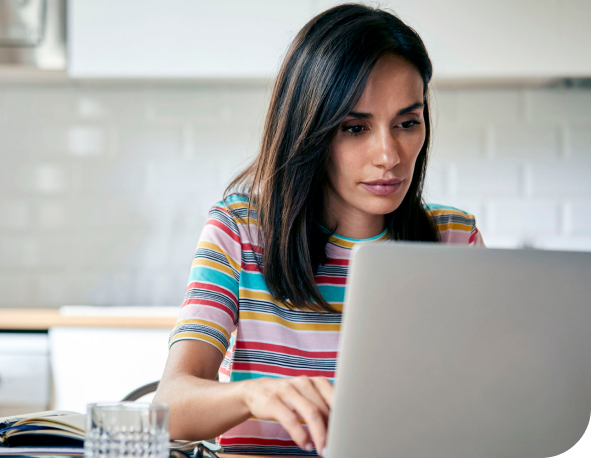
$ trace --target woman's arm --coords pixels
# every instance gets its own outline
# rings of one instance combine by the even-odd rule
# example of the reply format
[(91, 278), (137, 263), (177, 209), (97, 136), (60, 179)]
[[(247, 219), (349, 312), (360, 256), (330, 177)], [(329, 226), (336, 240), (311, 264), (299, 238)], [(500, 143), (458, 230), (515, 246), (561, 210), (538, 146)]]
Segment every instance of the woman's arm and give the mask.
[[(159, 385), (154, 401), (168, 403), (170, 410), (170, 439), (200, 440), (212, 438), (245, 421), (253, 415), (260, 419), (279, 421), (300, 448), (311, 450), (313, 441), (320, 455), (326, 444), (327, 425), (332, 397), (332, 385), (327, 379), (302, 377), (281, 379), (263, 378), (239, 382), (219, 383), (214, 380), (223, 359), (222, 355), (217, 348), (205, 342), (192, 340), (184, 340), (175, 343), (171, 348), (163, 377)], [(310, 435), (301, 424), (301, 419), (309, 426)]]
[(250, 416), (248, 410), (241, 404), (238, 384), (222, 384), (214, 381), (224, 356), (217, 348), (205, 342), (192, 340), (185, 340), (176, 343), (171, 347), (164, 373), (153, 401), (168, 403), (170, 411), (170, 422), (169, 427), (171, 439), (201, 440), (215, 437), (235, 425), (245, 420)]

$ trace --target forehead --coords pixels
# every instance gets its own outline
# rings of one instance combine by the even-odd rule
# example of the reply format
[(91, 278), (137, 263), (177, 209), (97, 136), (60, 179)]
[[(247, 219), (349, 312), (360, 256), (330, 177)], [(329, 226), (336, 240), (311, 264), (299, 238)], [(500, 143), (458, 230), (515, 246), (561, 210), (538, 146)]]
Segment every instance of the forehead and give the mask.
[(361, 97), (355, 107), (355, 111), (375, 113), (382, 111), (389, 112), (396, 112), (417, 102), (423, 102), (423, 81), (420, 74), (414, 65), (402, 57), (394, 55), (386, 55), (377, 62), (369, 76), (368, 80)]

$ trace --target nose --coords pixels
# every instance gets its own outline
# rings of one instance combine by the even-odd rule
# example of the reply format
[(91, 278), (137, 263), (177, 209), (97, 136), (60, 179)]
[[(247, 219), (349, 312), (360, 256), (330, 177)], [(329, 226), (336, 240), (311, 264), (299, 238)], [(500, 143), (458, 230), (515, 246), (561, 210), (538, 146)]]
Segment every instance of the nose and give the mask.
[(395, 137), (391, 128), (387, 127), (387, 128), (378, 129), (375, 135), (373, 149), (372, 160), (372, 164), (377, 167), (387, 170), (391, 169), (397, 165), (400, 161), (399, 149), (400, 147)]

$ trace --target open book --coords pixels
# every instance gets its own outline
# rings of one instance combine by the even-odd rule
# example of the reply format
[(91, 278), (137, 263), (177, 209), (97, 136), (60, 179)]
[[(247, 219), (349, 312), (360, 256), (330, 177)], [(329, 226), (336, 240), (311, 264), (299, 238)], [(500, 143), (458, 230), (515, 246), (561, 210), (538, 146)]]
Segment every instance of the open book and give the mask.
[[(63, 455), (78, 456), (84, 454), (83, 448), (86, 422), (86, 415), (74, 412), (64, 411), (46, 411), (22, 415), (0, 418), (0, 456), (20, 454), (25, 455)], [(190, 452), (200, 443), (215, 452), (221, 452), (222, 448), (216, 444), (203, 441), (170, 441), (170, 451)]]
[(10, 417), (0, 418), (0, 446), (11, 447), (25, 445), (36, 445), (50, 442), (59, 442), (63, 445), (82, 446), (85, 432), (85, 415), (73, 412), (63, 411), (48, 411)]
[(48, 411), (8, 417), (0, 418), (0, 455), (12, 455), (16, 453), (24, 455), (51, 455), (80, 456), (84, 454), (83, 445), (85, 430), (85, 415), (74, 412), (62, 411)]

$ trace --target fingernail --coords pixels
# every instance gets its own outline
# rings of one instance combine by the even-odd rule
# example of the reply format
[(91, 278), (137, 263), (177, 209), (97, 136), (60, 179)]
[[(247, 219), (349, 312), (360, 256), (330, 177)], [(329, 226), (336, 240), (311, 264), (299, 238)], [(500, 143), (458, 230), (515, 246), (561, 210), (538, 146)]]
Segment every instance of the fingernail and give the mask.
[(305, 447), (305, 449), (306, 451), (311, 452), (313, 449), (314, 448), (312, 443), (308, 443)]

